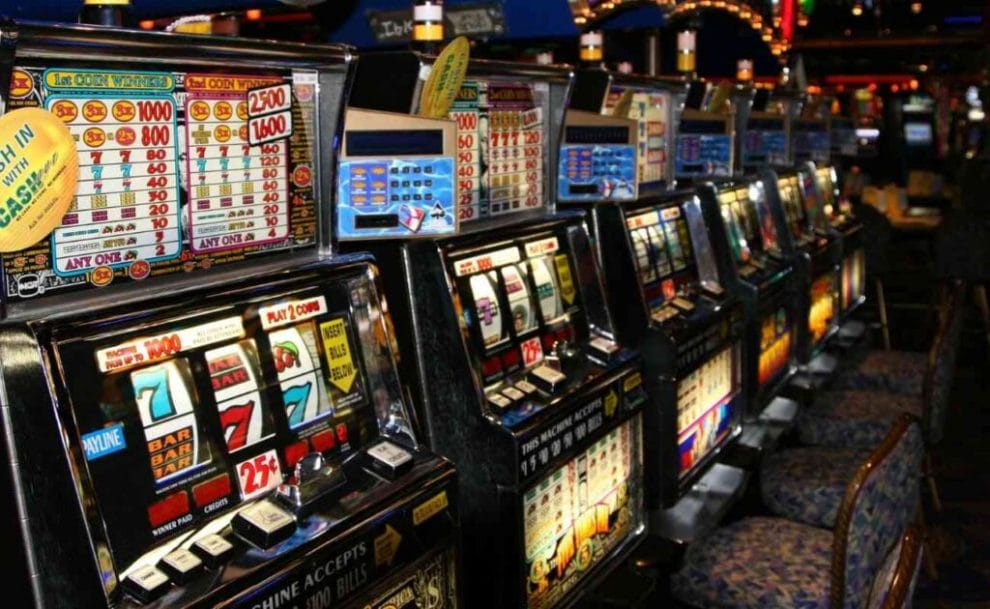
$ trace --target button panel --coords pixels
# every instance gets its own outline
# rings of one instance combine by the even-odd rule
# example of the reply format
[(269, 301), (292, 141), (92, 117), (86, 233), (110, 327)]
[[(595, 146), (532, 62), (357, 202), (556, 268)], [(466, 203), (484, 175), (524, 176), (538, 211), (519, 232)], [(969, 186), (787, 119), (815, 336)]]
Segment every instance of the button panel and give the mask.
[(338, 232), (341, 239), (350, 239), (452, 234), (457, 227), (453, 158), (444, 156), (435, 157), (341, 160), (339, 167), (337, 215)]
[(630, 200), (635, 198), (637, 193), (636, 174), (636, 165), (637, 159), (635, 146), (628, 144), (599, 144), (597, 145), (566, 145), (561, 148), (558, 175), (559, 181), (558, 196), (563, 201), (601, 200)]

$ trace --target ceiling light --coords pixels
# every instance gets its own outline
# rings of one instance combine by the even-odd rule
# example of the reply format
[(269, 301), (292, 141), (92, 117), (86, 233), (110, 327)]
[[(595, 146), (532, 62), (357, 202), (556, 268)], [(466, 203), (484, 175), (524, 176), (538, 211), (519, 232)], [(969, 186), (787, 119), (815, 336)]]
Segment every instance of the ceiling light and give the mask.
[(911, 12), (916, 15), (921, 13), (923, 9), (923, 3), (916, 1), (911, 3), (910, 8)]
[(860, 2), (856, 2), (853, 6), (851, 11), (853, 16), (858, 17), (863, 14), (863, 6)]

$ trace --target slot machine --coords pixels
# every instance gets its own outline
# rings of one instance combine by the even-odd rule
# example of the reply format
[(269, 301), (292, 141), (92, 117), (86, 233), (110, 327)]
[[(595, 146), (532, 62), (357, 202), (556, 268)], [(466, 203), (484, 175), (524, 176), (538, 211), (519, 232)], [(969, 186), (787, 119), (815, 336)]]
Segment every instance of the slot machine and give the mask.
[[(636, 175), (667, 175), (666, 181), (637, 186), (639, 195), (633, 200), (578, 199), (559, 187), (559, 206), (580, 207), (588, 212), (596, 241), (596, 253), (601, 261), (620, 343), (636, 345), (642, 351), (651, 406), (647, 411), (646, 426), (648, 503), (653, 531), (676, 541), (691, 541), (729, 505), (728, 496), (740, 491), (744, 475), (739, 469), (714, 462), (739, 437), (745, 405), (742, 362), (742, 308), (723, 284), (731, 268), (727, 259), (720, 260), (712, 243), (711, 226), (721, 226), (717, 210), (706, 218), (700, 199), (693, 191), (666, 192), (662, 187), (674, 185), (670, 155), (655, 155), (657, 168)], [(644, 103), (654, 96), (663, 96), (675, 102), (685, 96), (685, 82), (619, 75), (603, 78), (604, 70), (579, 71), (575, 90), (582, 93), (576, 98), (583, 108), (597, 108), (612, 115), (633, 115), (622, 110), (624, 104)], [(719, 488), (716, 501), (707, 501), (705, 492), (695, 492), (695, 488)], [(681, 511), (703, 505), (709, 520)], [(726, 118), (713, 116), (709, 120), (725, 129)], [(562, 164), (559, 182), (563, 185), (565, 168)], [(674, 141), (666, 139), (667, 150), (674, 148)], [(569, 145), (566, 126), (563, 150)]]
[(866, 266), (866, 255), (862, 222), (856, 218), (850, 202), (841, 195), (837, 169), (833, 164), (815, 168), (816, 186), (822, 195), (823, 207), (830, 226), (841, 235), (842, 245), (842, 256), (840, 278), (839, 320), (841, 325), (839, 339), (844, 342), (856, 341), (865, 334), (865, 325), (860, 322), (852, 322), (851, 316), (865, 300)]
[[(414, 390), (421, 420), (431, 446), (459, 466), (468, 604), (472, 607), (543, 609), (571, 606), (631, 553), (645, 534), (642, 439), (645, 396), (639, 356), (616, 340), (583, 214), (553, 212), (553, 175), (571, 75), (567, 69), (472, 60), (449, 115), (458, 132), (458, 202), (463, 214), (458, 234), (424, 239), (364, 241), (359, 246), (369, 248), (393, 279), (387, 294), (403, 352), (412, 355), (403, 371)], [(416, 114), (418, 91), (433, 59), (408, 52), (362, 56), (351, 98), (351, 107)]]
[(823, 352), (826, 343), (836, 331), (839, 309), (839, 267), (841, 260), (841, 239), (827, 224), (814, 176), (814, 166), (809, 163), (799, 167), (797, 171), (778, 173), (776, 192), (770, 189), (771, 200), (781, 208), (787, 227), (785, 234), (795, 253), (795, 265), (799, 307), (806, 319), (798, 320), (798, 360), (804, 374), (796, 375), (795, 382), (801, 387), (816, 386), (831, 374), (836, 364), (835, 358)]
[(799, 311), (795, 304), (793, 253), (782, 236), (787, 229), (781, 209), (771, 205), (766, 186), (774, 187), (776, 176), (771, 170), (764, 170), (754, 176), (718, 187), (712, 186), (702, 193), (702, 204), (710, 207), (721, 216), (728, 251), (718, 253), (731, 259), (734, 267), (726, 282), (742, 301), (746, 320), (744, 347), (746, 351), (743, 368), (745, 380), (743, 384), (747, 393), (746, 426), (741, 444), (762, 449), (772, 443), (797, 414), (797, 404), (779, 394), (796, 371), (797, 325)]
[(81, 170), (74, 203), (50, 237), (23, 252), (3, 255), (4, 285), (0, 346), (3, 429), (8, 451), (6, 465), (17, 500), (18, 542), (4, 545), (26, 569), (27, 581), (16, 582), (36, 607), (193, 608), (458, 606), (455, 469), (420, 445), (396, 372), (396, 356), (380, 279), (368, 255), (330, 257), (329, 204), (340, 112), (353, 64), (348, 48), (285, 44), (71, 26), (62, 27), (17, 23), (14, 51), (6, 58), (7, 108), (41, 107), (63, 119), (75, 141)]

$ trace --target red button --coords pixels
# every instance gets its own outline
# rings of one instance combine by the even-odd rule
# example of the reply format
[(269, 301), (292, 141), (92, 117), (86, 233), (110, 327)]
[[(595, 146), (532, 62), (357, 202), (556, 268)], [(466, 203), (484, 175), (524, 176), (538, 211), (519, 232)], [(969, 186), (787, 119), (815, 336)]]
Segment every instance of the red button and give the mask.
[(337, 425), (336, 430), (337, 440), (342, 444), (347, 443), (348, 439), (348, 431), (346, 425), (342, 423)]
[(188, 496), (185, 491), (180, 491), (148, 507), (148, 511), (149, 521), (152, 527), (157, 527), (176, 519), (189, 513), (190, 509), (189, 505)]
[(228, 496), (231, 492), (231, 483), (228, 475), (222, 474), (197, 485), (193, 487), (193, 494), (195, 503), (198, 507), (202, 507), (224, 497)]
[[(336, 441), (333, 430), (326, 430), (313, 435), (310, 440), (315, 451), (320, 452), (325, 452), (333, 449), (336, 445)], [(346, 435), (346, 427), (345, 429), (345, 437)]]
[(510, 368), (515, 366), (519, 364), (520, 359), (520, 355), (518, 349), (513, 348), (503, 354), (502, 357), (503, 364), (506, 368)]
[(305, 439), (301, 441), (287, 446), (285, 447), (284, 452), (286, 463), (288, 468), (293, 468), (297, 462), (305, 456), (309, 451), (309, 447)]
[(543, 348), (545, 352), (552, 352), (554, 346), (558, 339), (552, 334), (547, 334), (542, 337)]
[(501, 370), (502, 365), (498, 357), (493, 357), (486, 360), (482, 363), (482, 369), (484, 377), (491, 377), (499, 373)]

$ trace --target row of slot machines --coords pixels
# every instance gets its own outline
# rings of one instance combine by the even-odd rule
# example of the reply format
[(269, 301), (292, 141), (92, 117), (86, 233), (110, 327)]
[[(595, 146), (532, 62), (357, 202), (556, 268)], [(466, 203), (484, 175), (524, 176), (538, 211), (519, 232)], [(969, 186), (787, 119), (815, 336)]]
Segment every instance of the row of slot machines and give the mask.
[[(23, 251), (3, 255), (0, 392), (6, 462), (3, 473), (15, 586), (29, 592), (36, 607), (410, 608), (571, 606), (634, 550), (658, 514), (676, 504), (795, 370), (820, 350), (844, 314), (862, 300), (861, 261), (851, 272), (847, 299), (843, 261), (857, 224), (836, 201), (835, 174), (806, 165), (795, 171), (701, 182), (734, 155), (731, 135), (700, 113), (685, 134), (678, 134), (684, 84), (472, 59), (446, 120), (419, 116), (420, 96), (433, 59), (408, 52), (356, 57), (348, 47), (268, 43), (20, 22), (5, 27), (3, 106), (47, 108), (66, 124), (79, 154), (79, 183), (71, 208), (48, 238)], [(679, 174), (697, 179), (671, 191)], [(578, 102), (599, 95), (592, 112)]]

